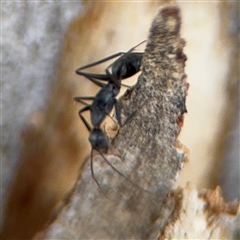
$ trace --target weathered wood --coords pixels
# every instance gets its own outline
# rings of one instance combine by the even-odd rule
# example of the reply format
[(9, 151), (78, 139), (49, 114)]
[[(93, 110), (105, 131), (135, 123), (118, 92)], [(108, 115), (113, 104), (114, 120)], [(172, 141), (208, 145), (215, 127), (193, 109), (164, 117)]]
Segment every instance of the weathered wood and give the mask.
[[(174, 6), (168, 6), (161, 9), (152, 24), (142, 64), (142, 73), (135, 87), (129, 91), (121, 98), (122, 114), (127, 123), (120, 129), (119, 133), (111, 144), (109, 154), (105, 156), (115, 167), (131, 180), (133, 184), (112, 170), (99, 154), (94, 157), (94, 163), (95, 175), (109, 199), (103, 194), (92, 179), (89, 167), (85, 169), (82, 180), (77, 185), (69, 204), (43, 238), (74, 238), (87, 239), (91, 238), (120, 239), (125, 239), (129, 238), (138, 239), (156, 238), (159, 231), (163, 229), (174, 207), (173, 202), (165, 208), (165, 217), (158, 221), (163, 204), (181, 169), (186, 156), (177, 139), (183, 120), (183, 115), (186, 111), (185, 102), (188, 86), (184, 69), (186, 57), (183, 52), (184, 42), (180, 37), (180, 28), (181, 20), (179, 7)], [(136, 184), (149, 192), (147, 192), (134, 185)]]

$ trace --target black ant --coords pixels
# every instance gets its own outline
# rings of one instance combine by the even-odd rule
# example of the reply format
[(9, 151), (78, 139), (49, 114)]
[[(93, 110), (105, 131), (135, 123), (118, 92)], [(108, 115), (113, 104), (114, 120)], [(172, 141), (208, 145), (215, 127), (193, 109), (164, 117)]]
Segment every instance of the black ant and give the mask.
[[(83, 66), (76, 70), (76, 73), (83, 76), (87, 78), (94, 83), (101, 87), (100, 91), (96, 95), (95, 97), (74, 97), (74, 100), (82, 103), (86, 106), (79, 110), (78, 114), (90, 133), (89, 140), (92, 146), (91, 153), (91, 158), (90, 163), (91, 169), (91, 173), (94, 180), (96, 182), (100, 189), (102, 189), (99, 183), (94, 175), (93, 164), (93, 150), (99, 151), (99, 153), (111, 168), (134, 185), (140, 188), (145, 191), (149, 192), (148, 191), (139, 186), (130, 179), (123, 174), (118, 170), (104, 157), (103, 152), (106, 153), (108, 150), (109, 145), (109, 141), (108, 137), (105, 133), (100, 127), (100, 126), (107, 115), (109, 115), (114, 106), (115, 108), (116, 116), (119, 126), (122, 126), (121, 119), (121, 112), (120, 105), (116, 97), (119, 94), (121, 86), (121, 80), (125, 79), (132, 76), (140, 71), (142, 57), (144, 53), (140, 52), (136, 53), (131, 51), (135, 50), (134, 49), (145, 41), (144, 41), (132, 48), (127, 52), (120, 52), (112, 55), (103, 59), (87, 65)], [(95, 74), (83, 72), (81, 70), (91, 67), (109, 60), (119, 56), (121, 56), (105, 69), (106, 74)], [(89, 110), (90, 110), (90, 114), (91, 122), (93, 127), (92, 129), (87, 121), (83, 116), (82, 113)], [(92, 104), (88, 104), (83, 100), (93, 100)], [(98, 80), (109, 81), (106, 85)], [(111, 72), (108, 70), (111, 69)]]
[[(128, 78), (140, 71), (141, 63), (142, 58), (143, 54), (142, 52), (132, 52), (134, 49), (146, 41), (145, 39), (144, 41), (143, 41), (132, 48), (127, 52), (120, 52), (95, 62), (81, 67), (76, 70), (76, 73), (83, 76), (87, 78), (96, 84), (101, 87), (103, 87), (103, 84), (97, 80), (96, 79), (107, 81), (114, 84), (116, 88), (120, 90), (121, 86), (121, 80)], [(116, 57), (120, 57), (105, 69), (106, 74), (98, 74), (82, 72), (81, 70), (94, 66), (107, 61)], [(109, 70), (109, 69), (111, 69), (111, 74)]]

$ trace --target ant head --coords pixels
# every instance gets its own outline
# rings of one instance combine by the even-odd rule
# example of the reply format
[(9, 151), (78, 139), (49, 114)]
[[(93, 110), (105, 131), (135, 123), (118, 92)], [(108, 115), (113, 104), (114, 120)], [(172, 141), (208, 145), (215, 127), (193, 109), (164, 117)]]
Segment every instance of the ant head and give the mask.
[(89, 140), (92, 146), (92, 148), (103, 152), (107, 152), (109, 145), (109, 141), (107, 136), (103, 131), (102, 129), (98, 128), (94, 128), (91, 132), (90, 137), (89, 135)]

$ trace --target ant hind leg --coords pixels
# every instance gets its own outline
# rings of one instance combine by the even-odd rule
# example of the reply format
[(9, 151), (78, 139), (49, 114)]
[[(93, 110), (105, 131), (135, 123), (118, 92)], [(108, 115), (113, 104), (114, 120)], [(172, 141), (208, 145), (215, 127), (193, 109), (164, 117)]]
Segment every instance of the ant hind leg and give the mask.
[(116, 53), (107, 57), (92, 63), (85, 65), (81, 67), (76, 70), (76, 73), (81, 72), (79, 71), (87, 68), (92, 67), (107, 61), (117, 57), (124, 54), (126, 52), (119, 52), (117, 53)]
[(78, 71), (77, 74), (78, 74), (85, 77), (92, 82), (102, 88), (103, 87), (107, 84), (105, 84), (99, 81), (100, 80), (105, 81), (109, 81), (110, 77), (105, 74), (99, 74), (89, 73)]
[(88, 96), (90, 97), (86, 96), (88, 97), (82, 96), (84, 97), (74, 97), (73, 99), (76, 101), (81, 103), (85, 105), (90, 105), (84, 101), (82, 100), (94, 100), (95, 97), (93, 96)]

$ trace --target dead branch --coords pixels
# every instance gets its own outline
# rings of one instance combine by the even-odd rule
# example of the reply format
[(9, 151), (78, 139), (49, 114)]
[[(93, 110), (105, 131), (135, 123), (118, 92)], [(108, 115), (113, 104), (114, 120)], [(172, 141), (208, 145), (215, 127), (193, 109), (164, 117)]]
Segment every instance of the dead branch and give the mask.
[[(81, 181), (77, 183), (68, 203), (52, 225), (36, 238), (53, 239), (61, 238), (68, 239), (152, 239), (179, 236), (170, 233), (174, 228), (181, 211), (185, 212), (184, 203), (184, 194), (181, 190), (171, 191), (183, 166), (186, 156), (183, 148), (177, 139), (183, 123), (183, 116), (186, 111), (185, 101), (188, 87), (184, 70), (186, 58), (183, 52), (184, 42), (180, 37), (180, 29), (181, 19), (179, 7), (174, 6), (168, 6), (161, 9), (152, 24), (142, 64), (142, 72), (135, 87), (126, 93), (121, 99), (122, 115), (127, 123), (120, 129), (118, 134), (111, 144), (109, 153), (105, 158), (130, 180), (126, 179), (114, 171), (98, 153), (94, 158), (94, 167), (96, 176), (108, 198), (104, 196), (91, 177), (89, 165), (86, 167)], [(179, 229), (183, 228), (180, 223)]]

